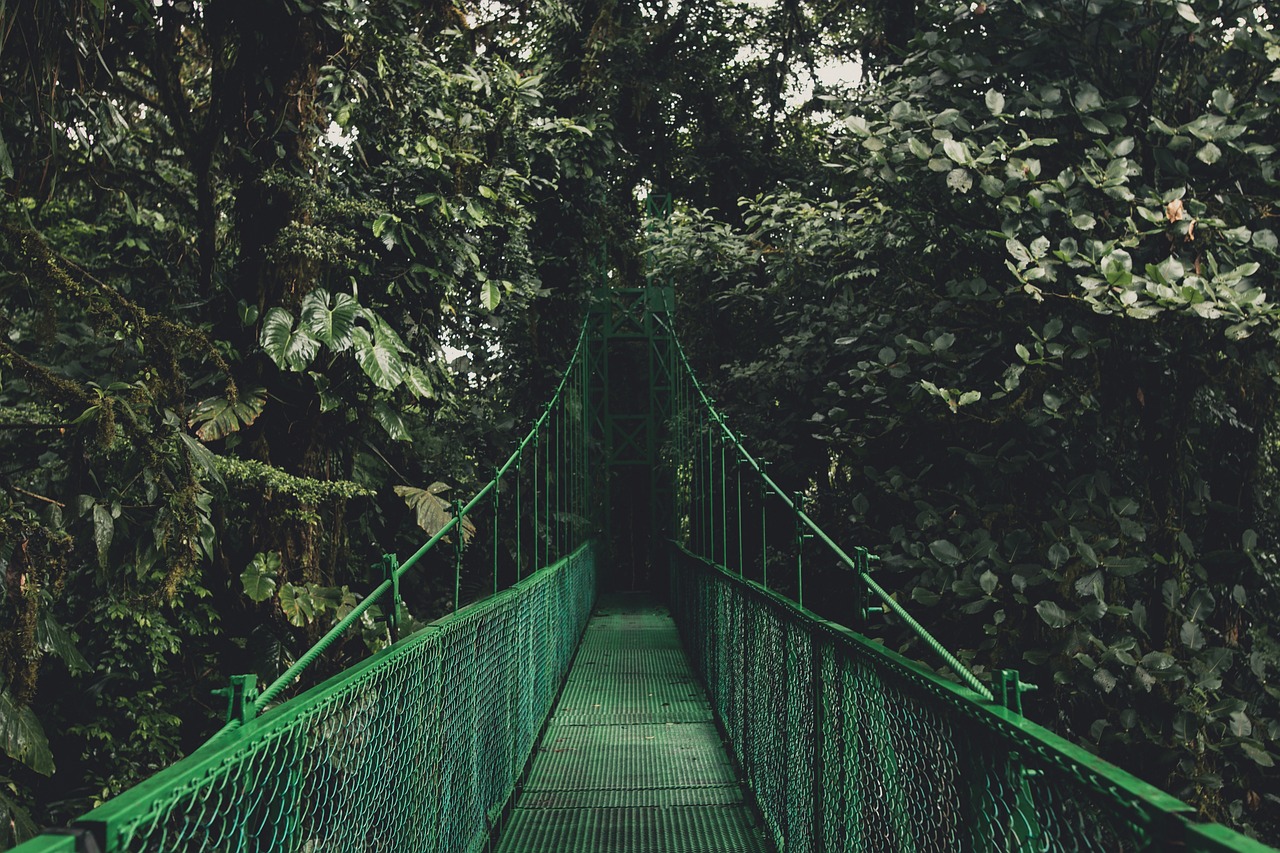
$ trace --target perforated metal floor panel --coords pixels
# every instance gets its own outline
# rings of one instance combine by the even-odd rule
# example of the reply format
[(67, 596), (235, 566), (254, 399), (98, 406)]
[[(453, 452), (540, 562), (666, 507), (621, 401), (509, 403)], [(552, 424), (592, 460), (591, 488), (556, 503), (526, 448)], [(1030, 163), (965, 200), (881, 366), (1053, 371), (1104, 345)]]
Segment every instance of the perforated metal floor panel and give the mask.
[(688, 664), (668, 611), (646, 596), (620, 595), (602, 598), (588, 626), (564, 690), (536, 752), (528, 778), (496, 847), (499, 853), (772, 853), (758, 818), (748, 806), (704, 694)]

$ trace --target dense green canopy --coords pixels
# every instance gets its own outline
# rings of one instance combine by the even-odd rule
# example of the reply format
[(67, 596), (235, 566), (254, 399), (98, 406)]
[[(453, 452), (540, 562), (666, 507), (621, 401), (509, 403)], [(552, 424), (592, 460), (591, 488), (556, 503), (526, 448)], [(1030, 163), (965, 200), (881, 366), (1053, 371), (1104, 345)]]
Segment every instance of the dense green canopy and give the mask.
[[(676, 282), (683, 338), (731, 420), (833, 533), (884, 555), (883, 580), (979, 672), (1011, 666), (1042, 687), (1028, 713), (1220, 819), (1273, 838), (1280, 809), (1276, 541), (1277, 269), (1278, 9), (1252, 0), (994, 0), (988, 3), (677, 0), (23, 0), (0, 5), (0, 562), (6, 584), (0, 633), (0, 842), (73, 817), (199, 744), (222, 713), (211, 693), (231, 671), (275, 675), (374, 584), (378, 555), (418, 542), (446, 485), (463, 493), (489, 477), (570, 351), (602, 245), (624, 280), (654, 271)], [(449, 594), (427, 570), (407, 598), (418, 619), (435, 617)], [(645, 193), (673, 194), (671, 226), (639, 239)], [(331, 670), (385, 641), (374, 619), (326, 663)]]

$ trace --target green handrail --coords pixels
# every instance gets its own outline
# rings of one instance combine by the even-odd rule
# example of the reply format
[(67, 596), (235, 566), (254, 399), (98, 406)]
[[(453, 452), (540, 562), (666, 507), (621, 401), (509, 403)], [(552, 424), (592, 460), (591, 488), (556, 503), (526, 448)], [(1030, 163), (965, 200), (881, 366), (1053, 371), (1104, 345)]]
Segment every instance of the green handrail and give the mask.
[[(348, 850), (366, 817), (343, 813), (354, 790), (367, 799), (398, 803), (394, 817), (373, 815), (392, 836), (409, 832), (422, 849), (469, 850), (491, 830), (496, 814), (507, 802), (568, 664), (595, 597), (595, 553), (587, 525), (577, 524), (569, 482), (590, 489), (587, 322), (585, 318), (574, 349), (549, 401), (510, 456), (465, 504), (455, 502), (453, 516), (402, 564), (392, 554), (383, 559), (387, 576), (261, 693), (251, 696), (252, 677), (234, 677), (228, 722), (191, 755), (83, 816), (69, 830), (48, 832), (18, 847), (21, 853), (63, 853), (84, 848), (86, 835), (103, 851), (184, 848), (206, 844), (218, 849), (250, 850), (303, 849), (327, 843)], [(400, 579), (452, 533), (458, 573), (466, 537), (465, 520), (490, 499), (494, 508), (494, 595), (461, 609), (455, 576), (454, 613), (397, 642)], [(387, 601), (392, 645), (285, 703), (272, 705), (379, 602)], [(531, 571), (518, 564), (515, 586), (497, 593), (498, 495), (508, 476), (517, 478), (517, 495), (529, 488), (548, 518), (533, 518), (530, 531), (516, 517), (517, 560), (533, 555)], [(439, 744), (431, 775), (419, 752), (459, 735), (458, 724), (471, 733), (456, 746), (476, 762), (492, 761), (489, 748), (511, 758), (482, 774), (492, 783), (481, 792), (473, 776), (481, 767), (452, 770), (460, 756), (443, 755)], [(404, 781), (387, 773), (417, 774), (414, 807), (405, 804)], [(529, 446), (544, 448), (542, 464), (526, 468), (523, 462)], [(377, 755), (365, 749), (383, 741), (404, 754)], [(464, 716), (450, 718), (443, 709), (460, 704)], [(495, 674), (486, 658), (511, 663)], [(438, 820), (425, 823), (422, 809), (430, 807)], [(520, 546), (526, 531), (533, 541), (530, 549)]]
[[(519, 466), (524, 450), (531, 441), (535, 441), (557, 405), (562, 403), (562, 393), (575, 369), (583, 368), (586, 349), (587, 324), (584, 319), (575, 348), (550, 400), (545, 406), (532, 427), (492, 478), (449, 521), (410, 556), (400, 564), (393, 574), (396, 579), (400, 579), (446, 536), (456, 529), (469, 514), (487, 497), (499, 489), (500, 482), (514, 466)], [(264, 710), (286, 689), (292, 684), (335, 642), (347, 632), (366, 611), (393, 588), (393, 580), (389, 577), (373, 590), (283, 673), (261, 692), (252, 702), (255, 714)], [(227, 724), (232, 727), (239, 724), (239, 720), (232, 720)], [(394, 608), (399, 602), (392, 602)]]
[[(969, 687), (989, 701), (995, 701), (992, 691), (871, 577), (865, 566), (879, 558), (860, 548), (864, 560), (856, 559), (831, 538), (766, 471), (763, 463), (750, 453), (739, 437), (726, 423), (724, 417), (700, 383), (677, 336), (672, 334), (676, 353), (685, 378), (701, 403), (708, 427), (713, 424), (720, 434), (722, 443), (726, 440), (778, 501), (820, 542), (871, 592)], [(710, 526), (704, 556), (715, 555), (718, 534), (714, 531), (717, 513), (713, 511), (710, 515)], [(726, 558), (728, 532), (722, 497), (720, 511), (720, 557)], [(708, 487), (706, 498), (715, 504), (715, 488)], [(709, 453), (709, 475), (714, 473), (714, 457)], [(723, 481), (726, 467), (722, 462), (719, 472)], [(742, 521), (740, 513), (737, 521), (741, 528)], [(724, 482), (720, 493), (724, 495)]]

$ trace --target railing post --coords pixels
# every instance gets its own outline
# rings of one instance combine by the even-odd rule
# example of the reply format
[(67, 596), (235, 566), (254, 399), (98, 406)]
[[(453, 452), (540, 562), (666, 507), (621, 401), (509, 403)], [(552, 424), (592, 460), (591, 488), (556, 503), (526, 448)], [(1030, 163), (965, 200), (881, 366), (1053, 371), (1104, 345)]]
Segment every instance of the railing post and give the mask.
[(499, 469), (495, 467), (493, 476), (492, 521), (493, 530), (492, 539), (492, 550), (493, 584), (492, 594), (496, 595), (498, 591), (499, 557), (500, 539), (499, 523), (501, 507), (500, 496), (501, 482)]
[(825, 739), (826, 711), (824, 703), (822, 660), (822, 649), (818, 633), (813, 631), (810, 635), (811, 652), (814, 719), (813, 754), (813, 786), (812, 790), (813, 804), (813, 850), (826, 850), (824, 823), (827, 818), (825, 803)]
[(764, 460), (759, 460), (760, 470), (760, 499), (761, 521), (760, 527), (761, 531), (761, 549), (762, 585), (768, 590), (767, 551), (767, 503), (769, 492), (766, 477), (768, 462)]
[(462, 565), (464, 542), (462, 509), (463, 505), (461, 500), (455, 498), (452, 502), (452, 512), (456, 522), (454, 531), (455, 537), (454, 543), (455, 547), (454, 560), (455, 575), (454, 594), (454, 613), (459, 609), (460, 593), (460, 580)]
[[(1013, 821), (1010, 831), (1010, 849), (1017, 851), (1037, 849), (1042, 832), (1037, 815), (1031, 789), (1031, 781), (1040, 771), (1027, 767), (1019, 754), (1011, 751), (1008, 756), (1007, 767), (1007, 781), (1013, 787), (1015, 800), (1009, 812)], [(1022, 717), (1022, 693), (1037, 690), (1038, 686), (1021, 682), (1017, 669), (998, 669), (993, 672), (992, 692), (998, 704)]]
[(797, 603), (804, 608), (803, 557), (804, 545), (805, 541), (812, 538), (812, 534), (806, 533), (803, 519), (804, 507), (807, 499), (801, 492), (794, 493), (796, 537), (795, 539), (796, 551), (797, 595)]
[(854, 548), (852, 555), (856, 565), (855, 572), (856, 576), (854, 592), (855, 598), (855, 607), (854, 614), (857, 627), (862, 628), (868, 624), (871, 615), (883, 613), (883, 607), (878, 605), (869, 605), (869, 590), (861, 575), (871, 573), (873, 564), (880, 560), (877, 556), (870, 554), (867, 548), (859, 546)]
[(213, 696), (227, 697), (228, 703), (225, 719), (227, 723), (236, 722), (242, 724), (254, 718), (256, 711), (253, 701), (257, 694), (257, 676), (252, 674), (246, 675), (234, 675), (229, 678), (229, 687), (219, 688), (212, 691)]
[(391, 643), (397, 642), (399, 638), (399, 622), (401, 599), (399, 585), (399, 576), (397, 571), (399, 567), (398, 557), (394, 554), (387, 553), (382, 556), (382, 563), (384, 579), (391, 581), (390, 598), (390, 607), (386, 619)]

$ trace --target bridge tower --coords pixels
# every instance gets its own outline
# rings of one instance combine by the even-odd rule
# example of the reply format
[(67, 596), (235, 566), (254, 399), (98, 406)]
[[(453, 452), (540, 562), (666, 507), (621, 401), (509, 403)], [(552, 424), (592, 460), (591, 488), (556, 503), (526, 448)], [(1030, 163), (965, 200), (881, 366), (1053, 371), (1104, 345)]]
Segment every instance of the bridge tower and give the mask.
[[(589, 348), (593, 426), (602, 446), (604, 486), (603, 533), (607, 554), (600, 580), (603, 589), (665, 589), (665, 575), (655, 578), (658, 546), (670, 533), (673, 480), (660, 462), (673, 405), (675, 350), (671, 327), (675, 305), (673, 286), (650, 269), (631, 274), (612, 266), (606, 253), (601, 253), (592, 300)], [(647, 199), (647, 228), (662, 228), (671, 211), (671, 196)]]

